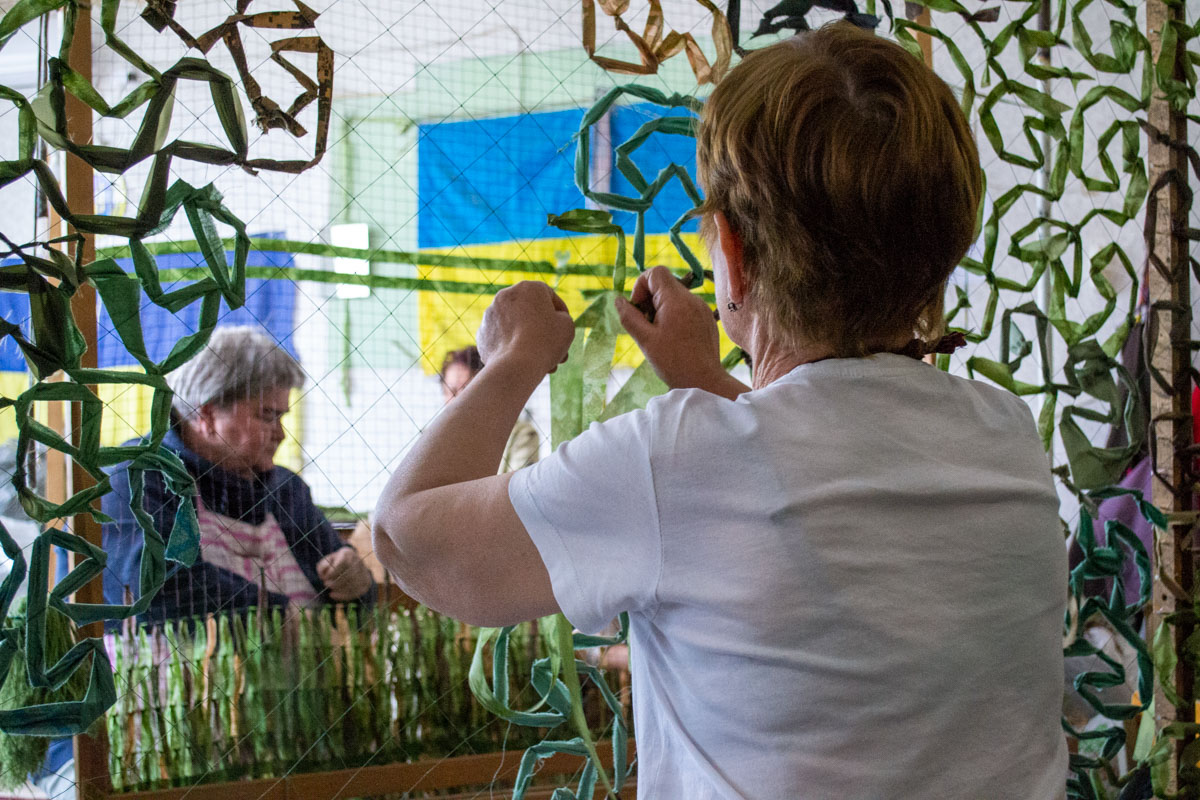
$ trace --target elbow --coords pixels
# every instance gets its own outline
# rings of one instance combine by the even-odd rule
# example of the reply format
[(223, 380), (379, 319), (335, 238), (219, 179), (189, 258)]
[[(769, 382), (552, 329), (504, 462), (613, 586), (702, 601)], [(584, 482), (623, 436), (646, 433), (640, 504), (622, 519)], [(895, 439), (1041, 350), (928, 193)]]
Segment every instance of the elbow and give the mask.
[(421, 549), (416, 535), (421, 528), (420, 523), (410, 507), (414, 502), (410, 499), (381, 504), (376, 508), (375, 520), (372, 526), (372, 542), (375, 556), (402, 591), (420, 601), (417, 584), (420, 575), (426, 570), (420, 555)]
[(439, 613), (474, 624), (482, 624), (483, 620), (470, 618), (471, 607), (463, 605), (463, 574), (459, 561), (453, 557), (453, 548), (445, 535), (434, 498), (419, 492), (400, 499), (394, 499), (378, 504), (372, 531), (372, 539), (376, 557), (401, 591), (422, 605)]
[(401, 554), (399, 549), (393, 541), (389, 532), (392, 526), (377, 516), (372, 526), (372, 544), (375, 557), (388, 573), (395, 579), (397, 571), (401, 564)]

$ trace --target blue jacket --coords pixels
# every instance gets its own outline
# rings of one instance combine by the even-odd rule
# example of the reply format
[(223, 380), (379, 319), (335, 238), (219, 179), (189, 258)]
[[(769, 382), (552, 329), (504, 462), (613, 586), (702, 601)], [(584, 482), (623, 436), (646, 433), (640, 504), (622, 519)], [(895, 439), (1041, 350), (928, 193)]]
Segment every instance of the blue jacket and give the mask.
[[(165, 436), (163, 445), (177, 454), (196, 481), (201, 501), (210, 511), (253, 524), (260, 524), (269, 511), (280, 525), (296, 562), (322, 598), (328, 596), (326, 587), (317, 574), (316, 565), (325, 556), (345, 545), (318, 508), (313, 504), (309, 488), (297, 474), (278, 466), (249, 480), (222, 469), (189, 450), (174, 429)], [(148, 623), (258, 605), (261, 592), (258, 585), (222, 568), (203, 562), (202, 557), (191, 568), (167, 561), (167, 581), (140, 620)], [(125, 604), (127, 587), (131, 597), (138, 597), (140, 559), (143, 547), (142, 534), (130, 509), (130, 487), (126, 462), (115, 466), (111, 473), (112, 492), (102, 498), (102, 511), (115, 520), (102, 526), (103, 546), (109, 557), (103, 578), (106, 603)], [(166, 490), (163, 475), (154, 471), (145, 472), (143, 506), (165, 539), (169, 534), (180, 499)], [(286, 605), (286, 595), (267, 592), (265, 597), (270, 605)], [(374, 586), (359, 599), (367, 603), (374, 597)]]

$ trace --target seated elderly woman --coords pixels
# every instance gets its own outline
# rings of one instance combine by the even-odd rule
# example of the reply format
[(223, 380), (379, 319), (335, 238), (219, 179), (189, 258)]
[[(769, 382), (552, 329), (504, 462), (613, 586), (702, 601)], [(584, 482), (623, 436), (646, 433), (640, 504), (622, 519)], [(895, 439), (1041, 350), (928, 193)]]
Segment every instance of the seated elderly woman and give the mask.
[[(982, 184), (978, 154), (966, 120), (951, 90), (900, 45), (840, 23), (750, 53), (728, 73), (706, 101), (697, 137), (703, 235), (711, 255), (721, 322), (730, 338), (753, 356), (753, 387), (744, 387), (721, 369), (712, 311), (663, 268), (647, 271), (617, 306), (622, 322), (672, 391), (634, 412), (595, 425), (531, 468), (495, 475), (510, 429), (533, 390), (565, 358), (575, 330), (565, 303), (545, 284), (524, 282), (496, 295), (478, 334), (484, 368), (428, 428), (394, 474), (377, 507), (376, 552), (408, 592), (428, 605), (477, 624), (504, 625), (557, 612), (592, 634), (622, 611), (630, 612), (634, 716), (638, 740), (639, 798), (1056, 798), (1064, 796), (1068, 753), (1060, 724), (1066, 561), (1051, 474), (1028, 406), (1002, 389), (947, 374), (918, 358), (941, 334), (943, 296), (948, 278), (974, 238)], [(653, 321), (636, 308), (651, 301)]]
[[(216, 328), (206, 348), (167, 378), (175, 394), (172, 409), (173, 426), (162, 444), (177, 454), (196, 481), (198, 495), (194, 498), (201, 532), (200, 559), (189, 569), (168, 563), (168, 578), (143, 618), (154, 621), (244, 608), (264, 601), (272, 606), (310, 607), (325, 601), (369, 600), (374, 594), (372, 577), (354, 550), (342, 542), (311, 498), (310, 490), (298, 475), (274, 463), (274, 456), (285, 436), (281, 420), (288, 410), (290, 389), (301, 387), (305, 376), (296, 361), (270, 338), (252, 327)], [(103, 511), (115, 520), (103, 526), (103, 540), (109, 559), (103, 582), (108, 603), (123, 603), (127, 592), (137, 592), (142, 535), (129, 507), (130, 488), (127, 472), (119, 465), (112, 475), (113, 491), (102, 499)], [(170, 530), (180, 499), (166, 490), (160, 473), (146, 472), (143, 506), (164, 536)]]

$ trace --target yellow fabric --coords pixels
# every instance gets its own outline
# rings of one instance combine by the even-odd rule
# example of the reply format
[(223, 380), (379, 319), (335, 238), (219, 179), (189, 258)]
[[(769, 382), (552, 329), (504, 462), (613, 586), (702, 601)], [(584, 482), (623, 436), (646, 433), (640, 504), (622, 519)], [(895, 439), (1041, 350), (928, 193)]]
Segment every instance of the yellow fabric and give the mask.
[[(143, 385), (133, 384), (99, 384), (97, 388), (97, 393), (104, 406), (101, 424), (101, 446), (115, 446), (145, 434), (150, 430), (151, 416), (152, 388)], [(136, 371), (130, 368), (122, 371)]]
[(290, 403), (289, 412), (282, 418), (282, 423), (285, 433), (285, 438), (276, 454), (275, 462), (297, 473), (301, 472), (304, 465), (303, 450), (301, 439), (303, 429), (302, 424), (303, 405), (300, 390), (292, 390), (290, 397)]
[[(559, 278), (546, 274), (464, 268), (421, 267), (419, 277), (439, 280), (494, 283), (498, 288), (524, 280), (537, 280), (550, 283), (564, 299), (573, 315), (578, 315), (589, 303), (580, 290), (611, 288), (611, 267), (616, 257), (616, 238), (611, 236), (577, 236), (568, 238), (527, 240), (493, 244), (462, 246), (436, 252), (482, 258), (546, 261), (553, 263), (601, 265), (596, 277), (570, 275)], [(447, 352), (473, 344), (484, 311), (491, 302), (491, 296), (425, 291), (419, 293), (419, 325), (423, 367), (428, 374), (437, 374)], [(664, 265), (677, 270), (688, 268), (666, 234), (645, 236), (646, 262), (652, 265)], [(620, 336), (617, 343), (616, 365), (636, 367), (644, 358), (630, 337)], [(703, 261), (707, 261), (707, 253), (697, 234), (683, 234), (684, 241)], [(625, 291), (630, 290), (638, 272), (632, 262), (631, 243), (626, 259), (629, 267)], [(733, 346), (722, 332), (721, 353)], [(712, 283), (707, 283), (703, 291), (713, 292)]]
[[(29, 374), (22, 372), (0, 372), (0, 395), (7, 398), (14, 399), (29, 387)], [(15, 414), (15, 410), (11, 406), (0, 410), (0, 441), (7, 441), (16, 437), (18, 433)]]

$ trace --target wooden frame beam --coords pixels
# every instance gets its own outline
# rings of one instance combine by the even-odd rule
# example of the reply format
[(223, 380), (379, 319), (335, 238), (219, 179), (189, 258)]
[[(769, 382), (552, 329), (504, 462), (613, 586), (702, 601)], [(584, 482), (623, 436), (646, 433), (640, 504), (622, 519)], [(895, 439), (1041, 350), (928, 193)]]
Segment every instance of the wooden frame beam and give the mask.
[[(1196, 473), (1189, 450), (1193, 441), (1191, 350), (1190, 346), (1192, 319), (1187, 241), (1185, 235), (1187, 212), (1184, 187), (1189, 177), (1184, 151), (1176, 145), (1187, 142), (1185, 114), (1172, 108), (1159, 88), (1155, 88), (1148, 114), (1150, 128), (1148, 147), (1151, 193), (1146, 209), (1147, 277), (1150, 307), (1147, 329), (1148, 359), (1152, 369), (1151, 392), (1151, 444), (1154, 462), (1153, 502), (1170, 516), (1192, 509)], [(1172, 524), (1167, 531), (1159, 533), (1153, 560), (1155, 571), (1148, 636), (1151, 640), (1163, 625), (1175, 619), (1171, 632), (1177, 653), (1196, 623), (1173, 615), (1190, 608), (1195, 595), (1193, 555), (1190, 544), (1194, 524)], [(1172, 685), (1184, 702), (1177, 707), (1158, 688), (1155, 697), (1155, 725), (1159, 731), (1172, 722), (1194, 722), (1193, 692), (1195, 675), (1181, 658), (1173, 675), (1157, 675), (1160, 684)], [(1147, 0), (1147, 32), (1155, 64), (1162, 54), (1163, 32), (1172, 21), (1184, 19), (1184, 4), (1170, 5), (1162, 0)], [(1178, 791), (1179, 759), (1183, 743), (1179, 742), (1171, 751), (1169, 792)], [(1183, 52), (1175, 60), (1175, 79), (1183, 80)]]
[[(106, 743), (101, 732), (99, 740), (87, 735), (76, 736), (74, 742), (76, 792), (78, 800), (97, 800), (106, 796), (111, 790)], [(94, 177), (91, 166), (69, 152), (65, 157), (66, 201), (74, 215), (93, 214)], [(97, 367), (97, 299), (94, 287), (84, 283), (76, 291), (71, 302), (72, 315), (87, 344), (87, 350), (82, 359), (82, 367)], [(76, 26), (69, 53), (69, 66), (89, 82), (92, 77), (92, 28), (90, 6), (81, 3), (77, 8)], [(74, 142), (91, 143), (93, 136), (93, 111), (69, 92), (65, 94), (68, 137)], [(89, 514), (79, 514), (71, 520), (71, 531), (97, 546), (101, 546), (101, 527)], [(75, 602), (100, 604), (104, 603), (102, 581), (99, 576), (75, 593)], [(71, 462), (69, 495), (91, 487), (95, 482), (91, 475), (77, 463)], [(78, 447), (82, 436), (84, 411), (82, 403), (73, 402), (70, 413), (70, 441)], [(94, 235), (84, 234), (81, 243), (74, 246), (83, 248), (83, 263), (90, 263), (95, 257)], [(80, 631), (84, 636), (99, 637), (103, 631), (102, 623), (93, 623)], [(75, 553), (71, 566), (78, 566), (84, 556)]]
[[(227, 800), (231, 797), (253, 797), (262, 800), (346, 800), (357, 797), (462, 788), (472, 786), (488, 786), (499, 783), (509, 788), (515, 779), (522, 754), (514, 752), (496, 752), (321, 772), (292, 774), (276, 778), (264, 778), (112, 795), (126, 800)], [(544, 785), (546, 776), (571, 776), (583, 767), (583, 758), (558, 753), (545, 760), (538, 771), (539, 785)], [(597, 742), (602, 764), (606, 770), (612, 767), (611, 749)], [(631, 739), (628, 744), (628, 757), (632, 764), (636, 754), (635, 744)], [(540, 795), (531, 792), (531, 800)]]

